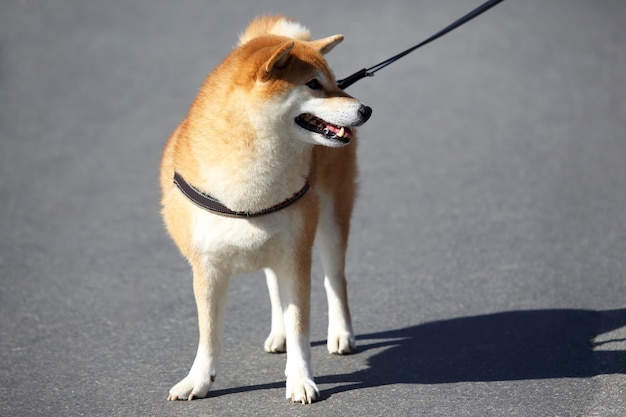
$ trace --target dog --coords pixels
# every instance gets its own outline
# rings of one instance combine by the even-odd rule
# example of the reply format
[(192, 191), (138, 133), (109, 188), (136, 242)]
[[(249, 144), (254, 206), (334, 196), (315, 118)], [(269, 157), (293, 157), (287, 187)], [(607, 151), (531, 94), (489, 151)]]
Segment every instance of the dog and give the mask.
[(263, 16), (254, 19), (240, 37), (238, 45), (205, 80), (187, 115), (170, 136), (164, 148), (160, 168), (160, 183), (162, 190), (162, 216), (168, 232), (192, 268), (194, 295), (198, 311), (199, 341), (196, 357), (187, 376), (170, 389), (168, 400), (180, 400), (206, 397), (215, 379), (224, 321), (228, 284), (231, 276), (264, 269), (271, 302), (271, 331), (263, 347), (268, 353), (286, 352), (286, 397), (293, 402), (312, 403), (321, 397), (314, 381), (310, 358), (309, 323), (312, 248), (315, 243), (321, 253), (325, 277), (329, 317), (327, 348), (331, 354), (350, 354), (356, 349), (348, 302), (344, 266), (351, 217), (356, 191), (356, 127), (366, 122), (372, 113), (372, 109), (339, 89), (324, 56), (344, 39), (340, 34), (313, 41), (309, 32), (301, 23), (282, 16)]

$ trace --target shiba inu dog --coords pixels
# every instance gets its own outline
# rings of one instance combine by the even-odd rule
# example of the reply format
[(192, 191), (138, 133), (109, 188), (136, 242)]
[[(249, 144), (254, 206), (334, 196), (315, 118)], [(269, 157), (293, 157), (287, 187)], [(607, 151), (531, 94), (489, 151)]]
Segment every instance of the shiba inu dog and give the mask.
[(168, 140), (161, 160), (162, 214), (168, 231), (193, 270), (193, 286), (199, 321), (199, 343), (195, 359), (187, 376), (169, 390), (169, 400), (201, 398), (206, 396), (215, 378), (223, 328), (228, 284), (232, 275), (265, 269), (272, 309), (271, 330), (264, 347), (267, 352), (286, 352), (286, 397), (294, 402), (310, 403), (319, 399), (310, 361), (309, 320), (311, 259), (314, 241), (322, 254), (329, 313), (327, 348), (331, 354), (348, 354), (354, 352), (355, 344), (348, 304), (344, 265), (351, 213), (355, 196), (356, 158), (355, 127), (367, 122), (372, 110), (338, 88), (334, 77), (323, 56), (343, 40), (342, 34), (312, 41), (307, 28), (283, 16), (256, 18), (240, 37), (240, 43), (206, 79), (187, 115)]

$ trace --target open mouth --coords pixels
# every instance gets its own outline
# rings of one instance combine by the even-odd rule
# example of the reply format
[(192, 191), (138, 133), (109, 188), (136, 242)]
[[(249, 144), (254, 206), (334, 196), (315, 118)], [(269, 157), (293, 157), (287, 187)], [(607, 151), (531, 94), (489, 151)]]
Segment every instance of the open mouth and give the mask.
[(349, 127), (336, 126), (308, 113), (297, 116), (295, 120), (298, 125), (303, 128), (322, 135), (331, 140), (335, 140), (345, 144), (349, 142), (352, 136), (352, 132)]

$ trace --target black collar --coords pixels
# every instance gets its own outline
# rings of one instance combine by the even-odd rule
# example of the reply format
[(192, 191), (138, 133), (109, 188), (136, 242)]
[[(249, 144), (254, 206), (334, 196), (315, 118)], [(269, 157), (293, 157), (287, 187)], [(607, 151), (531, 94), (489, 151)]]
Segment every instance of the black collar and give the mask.
[(187, 198), (200, 207), (209, 211), (228, 217), (247, 218), (260, 216), (278, 211), (290, 205), (298, 200), (307, 192), (310, 187), (310, 181), (307, 179), (303, 187), (291, 197), (276, 205), (257, 212), (234, 211), (225, 206), (218, 200), (200, 191), (188, 183), (179, 173), (175, 172), (173, 182)]

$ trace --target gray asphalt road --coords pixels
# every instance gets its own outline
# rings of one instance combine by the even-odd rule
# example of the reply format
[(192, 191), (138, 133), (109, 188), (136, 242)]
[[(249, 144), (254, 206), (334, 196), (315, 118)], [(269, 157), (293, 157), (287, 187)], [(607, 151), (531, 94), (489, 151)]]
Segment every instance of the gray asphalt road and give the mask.
[(361, 194), (354, 218), (348, 270), (359, 353), (348, 357), (329, 357), (325, 350), (326, 310), (319, 265), (315, 265), (312, 338), (314, 366), (323, 401), (311, 406), (291, 405), (284, 400), (284, 357), (264, 354), (261, 347), (269, 327), (269, 304), (260, 274), (232, 280), (220, 374), (209, 399), (188, 402), (166, 402), (168, 388), (186, 374), (196, 349), (196, 322), (189, 270), (162, 228), (159, 216), (158, 161), (165, 139), (183, 116), (204, 77), (236, 43), (236, 36), (256, 13), (281, 12), (302, 20), (319, 37), (342, 32), (347, 38), (328, 58), (339, 77), (376, 63), (426, 37), (475, 6), (480, 1), (290, 1), (203, 2), (199, 1), (4, 1), (0, 11), (0, 416), (396, 415), (453, 416), (626, 416), (626, 3), (621, 0), (506, 1), (477, 20), (348, 90), (375, 109), (360, 138)]

